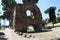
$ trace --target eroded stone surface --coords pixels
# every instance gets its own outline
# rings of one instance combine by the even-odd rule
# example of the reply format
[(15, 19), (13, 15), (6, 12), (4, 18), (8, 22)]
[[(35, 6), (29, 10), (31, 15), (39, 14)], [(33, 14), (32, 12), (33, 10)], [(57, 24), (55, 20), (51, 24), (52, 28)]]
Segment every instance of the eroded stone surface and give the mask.
[[(23, 31), (23, 32), (27, 31), (27, 27), (30, 25), (32, 25), (35, 31), (39, 31), (38, 30), (40, 31), (42, 28), (42, 16), (40, 11), (38, 7), (36, 6), (38, 5), (32, 4), (17, 4), (15, 7), (14, 12), (13, 25), (13, 26), (16, 32), (17, 31)], [(29, 10), (32, 12), (30, 13), (34, 15), (28, 16), (26, 15), (26, 11)]]

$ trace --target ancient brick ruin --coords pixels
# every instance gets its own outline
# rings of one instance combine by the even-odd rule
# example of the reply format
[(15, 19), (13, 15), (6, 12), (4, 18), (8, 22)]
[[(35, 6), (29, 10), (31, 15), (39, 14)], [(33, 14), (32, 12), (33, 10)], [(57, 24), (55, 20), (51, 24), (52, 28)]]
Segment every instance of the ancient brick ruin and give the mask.
[[(27, 3), (29, 4), (25, 3), (26, 4), (17, 4), (14, 9), (14, 14), (13, 18), (14, 16), (13, 21), (13, 26), (16, 32), (17, 31), (24, 31), (22, 32), (27, 31), (27, 27), (30, 25), (32, 25), (33, 26), (35, 31), (40, 31), (42, 28), (42, 16), (40, 11), (36, 4), (32, 3)], [(30, 10), (32, 14), (33, 12), (33, 15), (29, 16), (28, 17), (26, 13), (28, 9), (29, 10)]]

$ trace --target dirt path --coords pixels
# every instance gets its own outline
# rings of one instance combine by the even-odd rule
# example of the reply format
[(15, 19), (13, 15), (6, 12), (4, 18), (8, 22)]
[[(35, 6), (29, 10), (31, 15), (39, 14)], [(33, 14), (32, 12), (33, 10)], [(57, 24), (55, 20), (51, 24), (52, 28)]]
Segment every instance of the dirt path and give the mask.
[[(12, 29), (6, 28), (5, 30), (2, 30), (5, 33), (6, 38), (8, 38), (8, 40), (50, 40), (54, 38), (58, 34), (60, 34), (59, 32), (60, 32), (60, 27), (53, 28), (51, 29), (52, 31), (48, 31), (48, 32), (39, 32), (39, 33), (32, 33), (32, 35), (34, 35), (35, 36), (35, 38), (33, 38), (31, 37), (31, 38), (26, 38), (17, 34)], [(56, 24), (57, 25), (57, 24)], [(60, 24), (59, 25), (60, 25)], [(31, 33), (30, 34), (31, 34)]]
[(38, 39), (40, 38), (26, 38), (22, 36), (20, 36), (13, 31), (12, 29), (6, 28), (4, 32), (5, 33), (7, 38), (9, 39), (7, 40), (44, 40), (42, 38)]
[(53, 31), (48, 32), (43, 32), (37, 33), (33, 33), (31, 34), (35, 36), (35, 38), (26, 38), (22, 36), (17, 35), (19, 34), (14, 33), (14, 31), (8, 28), (4, 31), (6, 35), (6, 36), (8, 39), (9, 40), (50, 40), (54, 38), (58, 33), (59, 35), (60, 29), (60, 27), (58, 27), (51, 29)]
[(58, 28), (53, 28), (52, 31), (48, 32), (36, 33), (34, 35), (39, 38), (44, 38), (46, 40), (50, 40), (54, 38), (58, 33), (59, 35), (60, 30), (60, 27), (56, 27)]

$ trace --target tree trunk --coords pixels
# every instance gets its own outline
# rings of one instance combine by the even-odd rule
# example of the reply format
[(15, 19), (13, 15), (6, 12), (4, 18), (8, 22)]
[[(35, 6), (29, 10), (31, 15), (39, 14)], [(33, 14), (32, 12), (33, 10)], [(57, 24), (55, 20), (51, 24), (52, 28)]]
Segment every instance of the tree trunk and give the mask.
[(54, 27), (54, 23), (52, 23), (53, 28)]
[(9, 23), (9, 27), (12, 28), (12, 27), (13, 23), (12, 25), (13, 22), (10, 18)]

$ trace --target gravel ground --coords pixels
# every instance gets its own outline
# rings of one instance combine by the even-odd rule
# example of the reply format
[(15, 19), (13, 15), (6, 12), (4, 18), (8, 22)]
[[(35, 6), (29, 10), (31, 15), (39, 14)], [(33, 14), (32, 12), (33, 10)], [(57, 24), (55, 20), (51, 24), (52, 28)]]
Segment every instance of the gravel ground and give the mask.
[[(22, 36), (17, 34), (11, 29), (7, 28), (4, 30), (1, 31), (5, 33), (5, 37), (9, 39), (7, 40), (50, 40), (54, 38), (58, 33), (59, 35), (60, 29), (60, 27), (56, 27), (51, 29), (52, 31), (45, 32), (33, 33), (28, 33), (35, 36), (35, 38), (31, 37), (32, 38), (26, 38)], [(58, 25), (57, 23), (56, 25)], [(59, 23), (59, 25), (60, 25), (60, 24)]]
[(8, 28), (6, 28), (4, 32), (6, 36), (7, 39), (8, 37), (8, 40), (45, 40), (41, 38), (26, 38), (22, 36), (20, 36), (17, 34), (12, 30)]

